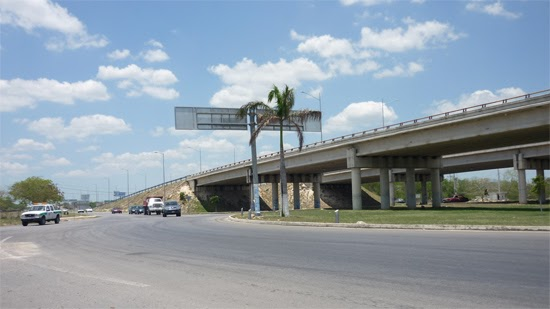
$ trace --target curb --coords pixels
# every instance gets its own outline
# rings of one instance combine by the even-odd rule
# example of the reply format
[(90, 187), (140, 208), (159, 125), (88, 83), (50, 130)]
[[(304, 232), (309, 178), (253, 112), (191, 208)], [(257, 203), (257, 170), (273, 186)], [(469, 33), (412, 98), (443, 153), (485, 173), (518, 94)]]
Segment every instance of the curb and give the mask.
[(379, 229), (402, 229), (425, 230), (462, 230), (485, 231), (531, 231), (546, 232), (550, 231), (550, 227), (542, 226), (506, 226), (460, 225), (410, 225), (388, 224), (368, 224), (363, 222), (351, 223), (324, 223), (302, 222), (262, 221), (235, 218), (229, 215), (224, 221), (253, 224), (262, 224), (273, 225), (292, 226), (325, 227), (350, 228)]

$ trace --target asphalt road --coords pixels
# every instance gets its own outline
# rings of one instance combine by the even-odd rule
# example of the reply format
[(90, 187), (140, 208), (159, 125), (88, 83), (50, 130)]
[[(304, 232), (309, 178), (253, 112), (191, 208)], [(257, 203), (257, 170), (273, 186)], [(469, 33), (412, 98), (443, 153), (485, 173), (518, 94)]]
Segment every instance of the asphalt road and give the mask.
[(174, 217), (102, 214), (99, 218), (38, 225), (0, 227), (0, 308), (219, 308), (463, 308), (549, 308), (549, 232), (432, 231), (355, 229), (275, 226), (236, 223), (223, 220), (227, 215), (205, 215)]

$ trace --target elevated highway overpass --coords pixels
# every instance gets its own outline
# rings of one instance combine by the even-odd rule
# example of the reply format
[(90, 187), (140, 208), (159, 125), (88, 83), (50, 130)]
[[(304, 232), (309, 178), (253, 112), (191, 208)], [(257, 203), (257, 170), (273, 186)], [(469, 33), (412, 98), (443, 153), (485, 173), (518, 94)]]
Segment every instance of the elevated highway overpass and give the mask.
[[(381, 186), (382, 209), (389, 208), (390, 202), (389, 190), (390, 170), (403, 169), (407, 185), (407, 200), (415, 201), (415, 174), (429, 172), (432, 189), (432, 202), (434, 207), (438, 207), (441, 199), (440, 180), (442, 174), (490, 168), (492, 166), (510, 165), (510, 159), (505, 159), (505, 148), (539, 143), (542, 154), (536, 159), (541, 162), (538, 167), (533, 165), (528, 157), (515, 153), (513, 161), (514, 167), (523, 172), (523, 182), (525, 182), (525, 169), (534, 168), (539, 172), (548, 169), (548, 154), (544, 152), (550, 139), (550, 90), (543, 91), (506, 99), (399, 123), (367, 131), (360, 132), (328, 140), (305, 146), (301, 151), (297, 148), (285, 150), (285, 162), (290, 182), (304, 179), (303, 174), (315, 185), (313, 190), (322, 182), (330, 181), (332, 173), (347, 170), (352, 182), (353, 209), (361, 209), (361, 194), (362, 170), (376, 168)], [(237, 185), (248, 184), (251, 162), (247, 160), (202, 172), (187, 177), (195, 187)], [(274, 182), (279, 172), (279, 152), (258, 157), (258, 173), (264, 182)], [(459, 164), (458, 160), (465, 160), (471, 162)], [(520, 203), (522, 200), (522, 192), (520, 187)], [(409, 204), (409, 208), (415, 208), (414, 204)], [(491, 160), (491, 153), (497, 156)], [(479, 157), (472, 161), (471, 157)], [(526, 192), (524, 198), (526, 203)]]

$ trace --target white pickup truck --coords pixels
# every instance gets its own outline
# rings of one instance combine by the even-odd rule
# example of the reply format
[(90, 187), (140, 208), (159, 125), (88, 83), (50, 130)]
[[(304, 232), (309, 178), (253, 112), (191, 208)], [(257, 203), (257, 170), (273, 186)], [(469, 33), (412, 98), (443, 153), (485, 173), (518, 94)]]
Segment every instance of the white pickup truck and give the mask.
[(40, 225), (44, 225), (49, 221), (53, 221), (58, 224), (62, 215), (62, 211), (57, 209), (54, 205), (46, 204), (42, 204), (40, 205), (32, 205), (29, 210), (21, 214), (20, 218), (23, 226), (27, 226), (29, 222), (34, 222)]

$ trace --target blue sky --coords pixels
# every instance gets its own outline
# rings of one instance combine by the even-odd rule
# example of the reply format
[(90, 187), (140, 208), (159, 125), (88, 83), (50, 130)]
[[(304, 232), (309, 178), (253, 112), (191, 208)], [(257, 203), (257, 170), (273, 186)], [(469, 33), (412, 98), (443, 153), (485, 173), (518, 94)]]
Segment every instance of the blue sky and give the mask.
[[(79, 198), (81, 194), (90, 194), (92, 199), (106, 200), (108, 190), (126, 191), (128, 174), (130, 193), (162, 182), (162, 155), (156, 152), (164, 153), (167, 180), (249, 158), (248, 133), (237, 131), (178, 131), (174, 129), (174, 106), (238, 107), (252, 100), (265, 100), (273, 84), (282, 87), (286, 84), (295, 89), (297, 109), (318, 109), (321, 102), (323, 117), (323, 138), (328, 139), (401, 121), (550, 88), (550, 6), (548, 1), (396, 1), (374, 0), (306, 1), (108, 1), (0, 0), (0, 190), (5, 190), (15, 182), (34, 176), (52, 179), (65, 193), (66, 198)], [(258, 152), (264, 154), (278, 151), (276, 133), (263, 132), (258, 142)], [(284, 135), (287, 148), (298, 146), (295, 133)], [(306, 133), (305, 144), (320, 140), (320, 133)]]

